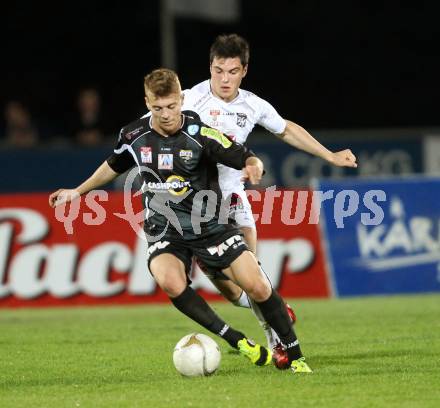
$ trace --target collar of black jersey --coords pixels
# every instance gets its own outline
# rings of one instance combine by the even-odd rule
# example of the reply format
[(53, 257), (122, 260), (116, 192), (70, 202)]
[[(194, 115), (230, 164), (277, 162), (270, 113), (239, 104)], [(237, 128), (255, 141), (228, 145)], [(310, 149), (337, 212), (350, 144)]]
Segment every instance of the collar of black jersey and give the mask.
[(186, 119), (186, 115), (183, 113), (181, 113), (181, 125), (177, 131), (175, 133), (165, 136), (154, 129), (152, 125), (152, 115), (150, 116), (149, 121), (149, 125), (150, 129), (156, 133), (160, 136), (166, 138), (174, 136), (178, 134), (179, 134), (185, 123)]

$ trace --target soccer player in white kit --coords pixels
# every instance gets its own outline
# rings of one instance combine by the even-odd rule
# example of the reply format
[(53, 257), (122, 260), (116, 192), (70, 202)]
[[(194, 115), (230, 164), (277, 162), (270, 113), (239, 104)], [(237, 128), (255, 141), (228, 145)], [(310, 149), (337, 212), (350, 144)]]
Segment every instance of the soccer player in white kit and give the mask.
[[(184, 91), (184, 102), (183, 109), (197, 112), (204, 123), (219, 130), (237, 142), (243, 144), (256, 124), (260, 125), (290, 145), (324, 159), (335, 166), (357, 167), (356, 158), (349, 149), (337, 152), (330, 152), (302, 127), (280, 116), (271, 104), (251, 92), (240, 89), (241, 81), (247, 74), (249, 58), (249, 46), (246, 40), (235, 34), (218, 36), (210, 48), (210, 80), (206, 80)], [(257, 245), (257, 234), (251, 206), (245, 192), (241, 172), (219, 164), (219, 184), (224, 198), (232, 196), (230, 215), (240, 227), (250, 249), (256, 253)], [(249, 307), (247, 296), (239, 287), (229, 280), (217, 279), (208, 272), (208, 276), (227, 299), (239, 306)], [(257, 307), (251, 306), (265, 331), (269, 346), (276, 351), (281, 351), (278, 338), (271, 328), (267, 326)]]

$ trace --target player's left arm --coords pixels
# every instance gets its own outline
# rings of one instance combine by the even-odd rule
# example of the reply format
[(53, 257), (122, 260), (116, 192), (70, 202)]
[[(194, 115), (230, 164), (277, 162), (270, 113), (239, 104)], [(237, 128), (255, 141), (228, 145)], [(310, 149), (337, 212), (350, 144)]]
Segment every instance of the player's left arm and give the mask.
[(357, 167), (356, 157), (349, 148), (338, 152), (332, 152), (325, 147), (308, 132), (303, 128), (297, 124), (286, 119), (286, 125), (284, 132), (275, 135), (288, 144), (296, 148), (321, 158), (336, 166), (353, 167)]

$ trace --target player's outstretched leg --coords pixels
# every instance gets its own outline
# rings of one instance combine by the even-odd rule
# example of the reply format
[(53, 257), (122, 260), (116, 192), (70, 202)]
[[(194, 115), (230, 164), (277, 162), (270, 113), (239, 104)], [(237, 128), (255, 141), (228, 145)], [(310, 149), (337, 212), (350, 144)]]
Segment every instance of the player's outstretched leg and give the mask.
[[(197, 257), (193, 265), (193, 270), (199, 270), (206, 275), (226, 299), (236, 306), (240, 307), (251, 308), (265, 334), (268, 349), (272, 350), (272, 354), (278, 359), (286, 359), (286, 353), (277, 334), (271, 327), (264, 318), (257, 304), (253, 300), (249, 298), (246, 292), (224, 275), (221, 270), (216, 270), (212, 268), (207, 268)], [(293, 325), (296, 321), (296, 316), (292, 308), (286, 303), (286, 308)], [(266, 275), (263, 276), (268, 280), (269, 285), (270, 282)]]
[(246, 356), (254, 364), (260, 366), (270, 364), (272, 357), (271, 352), (266, 348), (255, 343), (241, 332), (234, 329), (228, 325), (214, 312), (203, 298), (194, 291), (191, 287), (187, 286), (181, 294), (176, 297), (170, 298), (175, 307), (187, 316), (201, 325), (211, 332), (221, 337), (225, 340), (234, 348), (238, 349), (241, 355)]
[[(264, 347), (254, 343), (241, 332), (234, 329), (228, 325), (218, 316), (201, 296), (188, 286), (186, 272), (189, 268), (190, 258), (186, 265), (172, 253), (156, 253), (156, 256), (149, 260), (149, 268), (155, 280), (168, 296), (176, 308), (184, 314), (214, 334), (220, 336), (243, 355), (250, 359), (253, 364), (260, 365), (265, 365), (271, 363), (271, 352)], [(162, 249), (164, 251), (178, 251), (181, 249), (176, 245), (171, 244)]]
[(231, 276), (248, 294), (258, 306), (264, 318), (275, 331), (280, 339), (286, 351), (288, 358), (285, 366), (276, 366), (284, 369), (290, 367), (296, 372), (311, 372), (303, 357), (298, 340), (294, 331), (288, 314), (284, 302), (275, 290), (273, 290), (266, 280), (262, 278), (258, 265), (254, 257), (250, 252), (246, 251), (233, 261), (231, 265), (225, 272)]

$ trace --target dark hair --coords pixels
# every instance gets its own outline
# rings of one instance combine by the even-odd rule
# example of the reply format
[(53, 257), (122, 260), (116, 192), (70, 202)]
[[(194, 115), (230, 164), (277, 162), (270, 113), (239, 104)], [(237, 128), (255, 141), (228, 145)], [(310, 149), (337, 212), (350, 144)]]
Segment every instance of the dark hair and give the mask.
[(180, 92), (180, 83), (177, 74), (173, 71), (169, 69), (164, 68), (161, 68), (153, 70), (153, 71), (144, 77), (144, 85), (145, 93), (150, 92), (157, 97), (163, 97), (167, 96), (171, 94)]
[(242, 37), (236, 34), (230, 34), (226, 35), (221, 35), (216, 38), (210, 49), (210, 64), (212, 64), (214, 58), (232, 58), (239, 57), (241, 64), (245, 67), (249, 62), (249, 45), (247, 41)]

